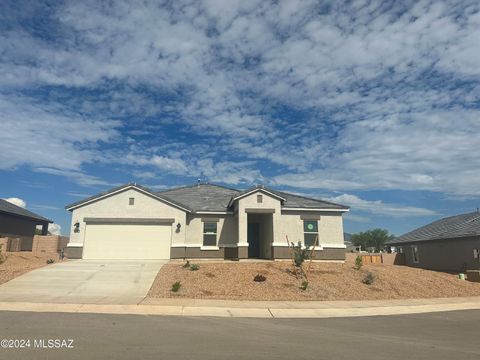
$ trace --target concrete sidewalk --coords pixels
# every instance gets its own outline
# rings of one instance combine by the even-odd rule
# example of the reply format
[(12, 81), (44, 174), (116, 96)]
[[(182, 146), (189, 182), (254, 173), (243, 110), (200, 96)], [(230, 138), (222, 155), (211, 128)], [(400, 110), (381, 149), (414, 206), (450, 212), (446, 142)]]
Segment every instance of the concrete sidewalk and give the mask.
[(480, 297), (417, 299), (379, 301), (319, 301), (297, 302), (280, 301), (276, 302), (204, 300), (182, 299), (147, 299), (139, 305), (107, 305), (85, 304), (34, 303), (0, 302), (0, 311), (21, 311), (67, 313), (93, 313), (116, 314), (149, 315), (186, 316), (226, 317), (255, 318), (323, 318), (415, 314), (422, 313), (464, 310), (480, 310)]

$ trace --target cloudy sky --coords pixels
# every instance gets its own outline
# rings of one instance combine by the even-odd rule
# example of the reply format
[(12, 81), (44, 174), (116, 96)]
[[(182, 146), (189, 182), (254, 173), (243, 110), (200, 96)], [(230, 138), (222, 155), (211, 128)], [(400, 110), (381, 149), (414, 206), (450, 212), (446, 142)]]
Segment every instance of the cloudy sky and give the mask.
[(21, 199), (29, 209), (52, 219), (68, 234), (71, 222), (64, 205), (131, 180), (156, 189), (194, 183), (198, 179), (243, 188), (261, 183), (278, 189), (333, 200), (353, 207), (345, 222), (346, 231), (353, 232), (379, 226), (399, 234), (442, 216), (471, 211), (480, 205), (480, 11), (478, 1), (267, 1), (263, 0), (151, 1), (11, 1), (0, 3), (0, 197)]

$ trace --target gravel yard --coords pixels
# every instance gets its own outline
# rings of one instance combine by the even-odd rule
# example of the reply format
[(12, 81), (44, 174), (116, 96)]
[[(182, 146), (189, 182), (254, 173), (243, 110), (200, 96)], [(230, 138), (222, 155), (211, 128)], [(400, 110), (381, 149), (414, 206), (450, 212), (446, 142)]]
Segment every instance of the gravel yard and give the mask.
[(0, 284), (2, 284), (30, 271), (47, 265), (46, 263), (47, 259), (51, 258), (58, 262), (58, 256), (56, 253), (50, 254), (35, 255), (30, 252), (16, 252), (12, 253), (7, 253), (7, 259), (4, 263), (0, 264)]
[[(182, 267), (183, 263), (172, 262), (162, 267), (149, 292), (148, 297), (164, 298), (228, 299), (233, 300), (368, 300), (445, 297), (480, 296), (480, 284), (459, 280), (456, 275), (438, 272), (393, 265), (366, 265), (360, 270), (356, 270), (351, 263), (312, 263), (307, 291), (300, 289), (301, 283), (290, 271), (292, 267), (290, 262), (215, 262), (198, 261), (199, 270), (195, 271)], [(367, 285), (362, 282), (368, 272), (372, 272), (375, 277), (373, 284)], [(177, 293), (171, 292), (171, 285), (177, 281), (181, 281), (181, 288)], [(265, 282), (254, 282), (253, 279), (258, 273), (267, 277)]]

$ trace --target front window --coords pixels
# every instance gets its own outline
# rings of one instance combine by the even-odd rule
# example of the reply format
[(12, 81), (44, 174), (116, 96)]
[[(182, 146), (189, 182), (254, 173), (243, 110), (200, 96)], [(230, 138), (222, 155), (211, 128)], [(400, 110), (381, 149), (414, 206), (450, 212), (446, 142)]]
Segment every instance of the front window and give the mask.
[(413, 262), (415, 263), (419, 263), (419, 259), (418, 246), (414, 245), (411, 247), (412, 251)]
[(217, 223), (215, 222), (204, 222), (203, 239), (203, 246), (217, 246)]
[(305, 247), (311, 247), (317, 245), (318, 245), (318, 221), (316, 220), (304, 220), (304, 241)]

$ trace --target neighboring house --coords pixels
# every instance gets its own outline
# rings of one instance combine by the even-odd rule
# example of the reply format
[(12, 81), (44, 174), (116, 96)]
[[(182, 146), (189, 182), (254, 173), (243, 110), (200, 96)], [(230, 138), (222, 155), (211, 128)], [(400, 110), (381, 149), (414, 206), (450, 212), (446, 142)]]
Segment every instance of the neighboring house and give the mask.
[(464, 271), (468, 269), (480, 269), (480, 259), (479, 255), (480, 245), (480, 212), (475, 212), (444, 218), (405, 234), (387, 243), (388, 246), (394, 247), (397, 252), (404, 253), (406, 265), (428, 269), (446, 271)]
[(21, 251), (28, 251), (32, 250), (33, 239), (37, 225), (42, 226), (42, 235), (46, 235), (48, 232), (48, 224), (53, 222), (52, 221), (30, 211), (2, 199), (0, 199), (0, 237), (21, 238)]
[(98, 259), (159, 259), (182, 258), (212, 258), (241, 259), (250, 258), (281, 259), (290, 257), (287, 240), (309, 246), (313, 244), (318, 235), (319, 243), (316, 253), (316, 259), (345, 260), (342, 214), (349, 211), (348, 207), (333, 203), (278, 191), (261, 186), (242, 191), (211, 184), (200, 184), (155, 192), (139, 185), (130, 183), (72, 204), (66, 207), (72, 214), (72, 226), (67, 255), (71, 258)]

